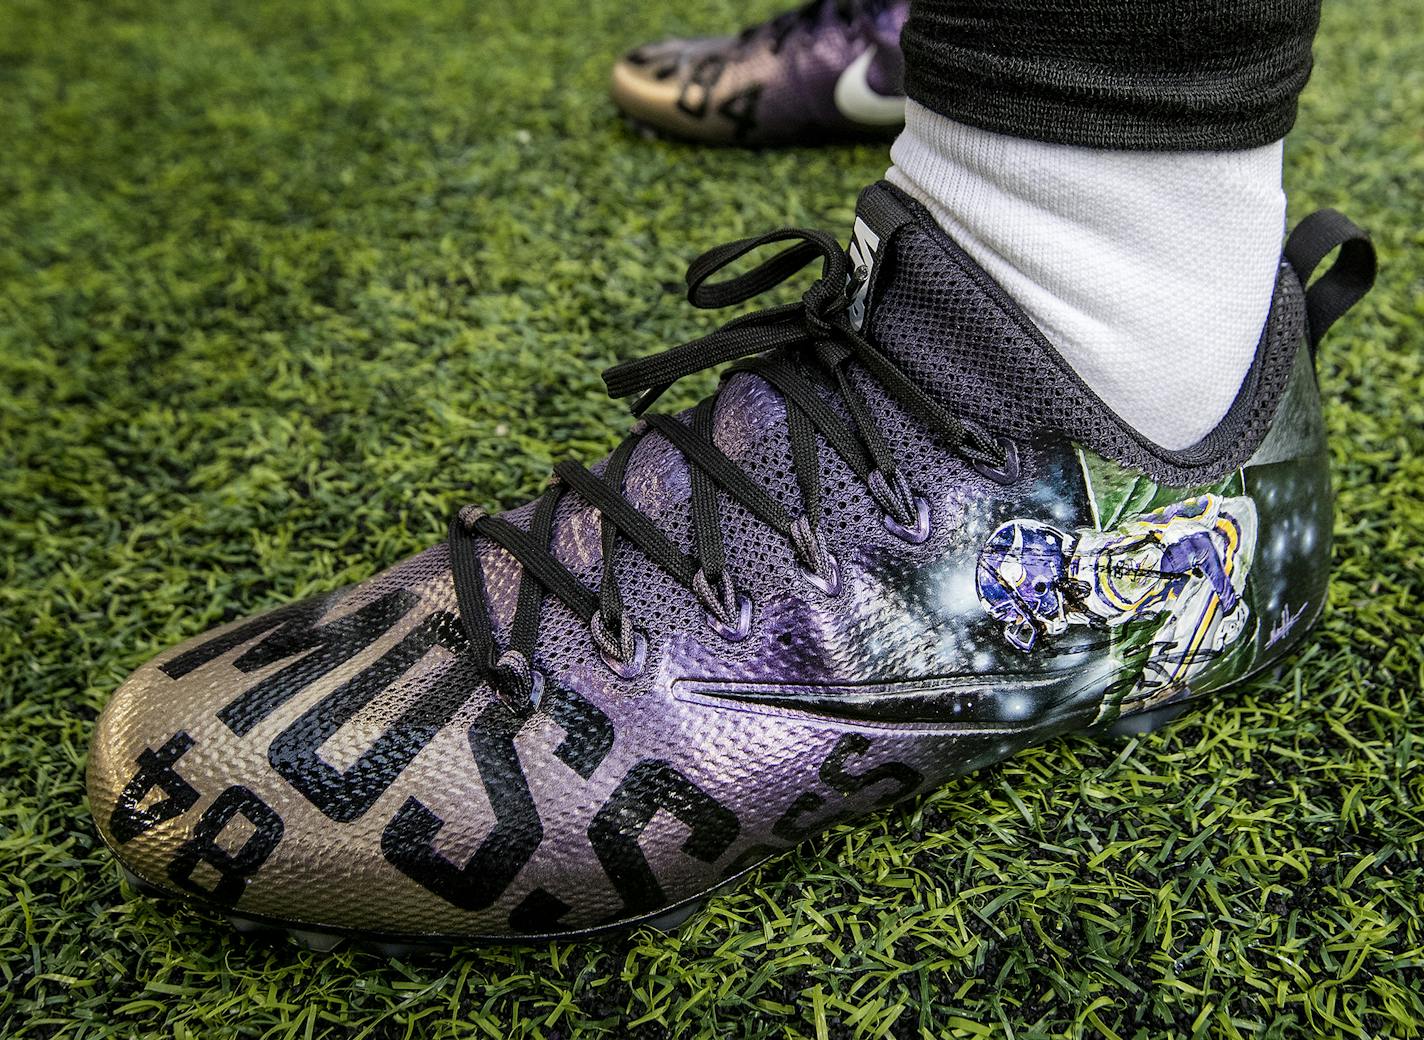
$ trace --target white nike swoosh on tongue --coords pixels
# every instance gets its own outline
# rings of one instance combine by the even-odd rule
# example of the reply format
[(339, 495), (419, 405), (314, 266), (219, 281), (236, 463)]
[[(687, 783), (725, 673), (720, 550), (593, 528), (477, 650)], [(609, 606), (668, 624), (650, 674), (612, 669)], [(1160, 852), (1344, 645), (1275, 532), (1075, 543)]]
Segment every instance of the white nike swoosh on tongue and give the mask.
[(897, 95), (887, 96), (873, 91), (868, 81), (868, 71), (877, 47), (872, 44), (844, 70), (837, 80), (833, 94), (835, 106), (845, 118), (866, 125), (894, 125), (904, 121), (905, 97)]

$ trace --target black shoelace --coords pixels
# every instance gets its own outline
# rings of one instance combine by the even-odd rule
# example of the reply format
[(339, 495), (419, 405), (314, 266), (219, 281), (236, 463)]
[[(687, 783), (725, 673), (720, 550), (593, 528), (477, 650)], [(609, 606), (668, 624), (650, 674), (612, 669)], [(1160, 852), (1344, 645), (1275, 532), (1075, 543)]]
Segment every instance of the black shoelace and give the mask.
[[(848, 258), (835, 237), (821, 230), (785, 229), (713, 247), (687, 269), (688, 298), (696, 307), (718, 308), (741, 303), (779, 284), (819, 256), (823, 272), (798, 301), (737, 318), (708, 335), (654, 355), (616, 365), (603, 374), (612, 397), (639, 395), (632, 412), (643, 417), (597, 475), (575, 461), (558, 464), (552, 488), (535, 503), (527, 531), (467, 506), (452, 521), (449, 533), (451, 565), (461, 618), (480, 669), (515, 706), (534, 707), (542, 694), (542, 679), (534, 666), (543, 596), (553, 594), (586, 624), (608, 668), (629, 679), (642, 669), (647, 650), (645, 638), (625, 608), (614, 567), (618, 543), (624, 539), (699, 599), (712, 629), (731, 641), (746, 638), (752, 606), (739, 592), (723, 540), (719, 501), (725, 494), (786, 540), (805, 579), (826, 594), (839, 590), (839, 565), (821, 538), (822, 495), (818, 436), (845, 461), (884, 512), (886, 526), (912, 543), (928, 537), (928, 505), (905, 481), (864, 397), (855, 387), (850, 370), (855, 364), (951, 449), (992, 475), (1007, 469), (1006, 445), (951, 415), (851, 326), (845, 313), (865, 271), (850, 272)], [(645, 411), (674, 381), (727, 362), (768, 382), (784, 399), (791, 460), (803, 507), (794, 517), (755, 479), (748, 475), (713, 443), (712, 432), (716, 392), (693, 409), (689, 421)], [(659, 433), (681, 454), (689, 470), (694, 553), (684, 552), (625, 498), (621, 487), (629, 460), (642, 438)], [(602, 569), (598, 590), (588, 589), (551, 551), (557, 505), (572, 492), (600, 513)], [(522, 567), (508, 647), (501, 652), (495, 639), (478, 545), (480, 536), (505, 549)], [(712, 283), (710, 277), (752, 251), (777, 241), (796, 243), (741, 275)], [(847, 424), (827, 396), (838, 397), (851, 421)]]

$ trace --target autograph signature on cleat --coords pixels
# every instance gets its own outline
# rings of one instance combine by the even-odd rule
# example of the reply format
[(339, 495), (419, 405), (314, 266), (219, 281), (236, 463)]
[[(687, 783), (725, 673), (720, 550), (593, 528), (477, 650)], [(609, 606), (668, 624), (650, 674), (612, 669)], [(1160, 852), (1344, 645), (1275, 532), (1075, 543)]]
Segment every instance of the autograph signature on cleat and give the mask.
[(1271, 629), (1267, 643), (1268, 648), (1275, 645), (1287, 636), (1304, 613), (1308, 605), (1308, 601), (1302, 603), (1296, 611), (1292, 613), (1287, 603), (1278, 621)]

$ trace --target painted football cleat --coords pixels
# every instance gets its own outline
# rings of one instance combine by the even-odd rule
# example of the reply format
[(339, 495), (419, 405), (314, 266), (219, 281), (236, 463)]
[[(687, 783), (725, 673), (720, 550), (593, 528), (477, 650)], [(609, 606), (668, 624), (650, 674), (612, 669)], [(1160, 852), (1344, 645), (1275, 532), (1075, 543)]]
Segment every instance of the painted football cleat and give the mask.
[(615, 103), (636, 127), (705, 143), (753, 145), (809, 144), (868, 137), (884, 139), (900, 129), (904, 120), (903, 63), (898, 41), (908, 10), (908, 0), (815, 0), (731, 37), (668, 40), (635, 48), (615, 63), (610, 88)]
[[(242, 929), (284, 928), (315, 947), (355, 934), (397, 953), (447, 941), (572, 936), (645, 923), (672, 927), (712, 891), (798, 841), (1058, 735), (1081, 730), (1137, 732), (1272, 665), (1298, 647), (1325, 604), (1332, 524), (1327, 454), (1312, 352), (1325, 327), (1369, 288), (1375, 259), (1366, 237), (1336, 213), (1316, 214), (1291, 237), (1252, 369), (1221, 426), (1189, 450), (1164, 451), (1128, 428), (1084, 386), (1005, 293), (908, 197), (882, 183), (863, 192), (849, 251), (825, 232), (785, 230), (715, 248), (689, 268), (689, 298), (700, 307), (737, 305), (819, 259), (822, 273), (798, 302), (744, 317), (697, 341), (607, 371), (610, 393), (638, 397), (639, 424), (613, 455), (591, 469), (565, 462), (542, 498), (498, 518), (463, 509), (443, 543), (357, 586), (227, 625), (159, 655), (119, 688), (95, 729), (88, 793), (102, 837), (145, 891), (182, 896), (233, 916)], [(653, 399), (684, 374), (734, 361), (716, 395), (677, 417), (646, 412)], [(750, 252), (780, 242), (784, 251), (737, 277), (713, 278)], [(1302, 287), (1322, 256), (1343, 242), (1339, 261), (1307, 291)]]

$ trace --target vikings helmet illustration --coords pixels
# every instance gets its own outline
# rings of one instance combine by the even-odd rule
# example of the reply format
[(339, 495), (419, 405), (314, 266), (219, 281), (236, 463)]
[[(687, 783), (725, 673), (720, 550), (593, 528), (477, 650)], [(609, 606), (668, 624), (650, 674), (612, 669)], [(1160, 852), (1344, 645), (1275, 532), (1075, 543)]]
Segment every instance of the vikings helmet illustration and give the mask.
[(991, 536), (980, 553), (976, 575), (978, 595), (981, 603), (991, 616), (1004, 624), (1004, 636), (1011, 644), (1023, 651), (1031, 651), (1041, 634), (1058, 635), (1068, 626), (1066, 595), (1070, 537), (1050, 524), (1020, 518), (1001, 525)]

